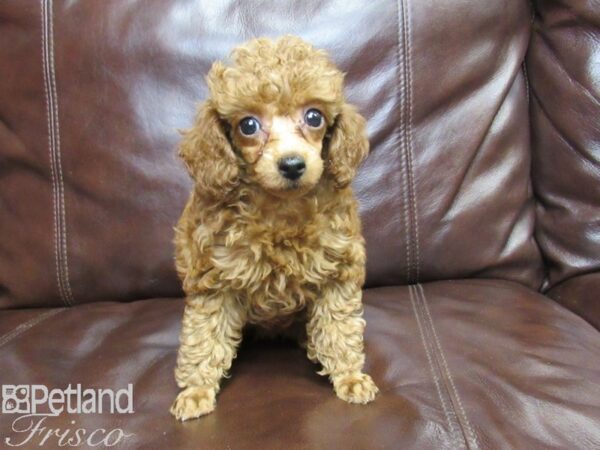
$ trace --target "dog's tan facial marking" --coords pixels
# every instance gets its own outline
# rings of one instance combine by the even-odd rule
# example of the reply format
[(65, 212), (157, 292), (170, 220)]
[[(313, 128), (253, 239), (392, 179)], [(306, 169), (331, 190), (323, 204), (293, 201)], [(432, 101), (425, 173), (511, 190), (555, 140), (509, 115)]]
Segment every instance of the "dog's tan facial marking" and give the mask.
[(287, 106), (278, 108), (271, 105), (260, 112), (241, 112), (233, 125), (233, 141), (248, 165), (249, 176), (268, 192), (281, 197), (299, 196), (311, 190), (319, 181), (323, 172), (323, 162), (321, 158), (322, 145), (327, 126), (325, 115), (316, 103), (298, 107)]

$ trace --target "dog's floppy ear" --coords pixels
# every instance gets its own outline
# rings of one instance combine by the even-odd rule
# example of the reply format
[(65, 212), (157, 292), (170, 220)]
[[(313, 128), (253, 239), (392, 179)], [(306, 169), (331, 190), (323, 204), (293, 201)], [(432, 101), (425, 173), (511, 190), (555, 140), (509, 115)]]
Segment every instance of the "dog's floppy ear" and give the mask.
[(179, 148), (178, 154), (183, 160), (188, 171), (194, 180), (200, 192), (214, 199), (222, 198), (236, 186), (239, 175), (239, 170), (235, 156), (223, 126), (216, 110), (209, 100), (200, 105), (193, 128), (183, 132), (183, 138)]
[(366, 157), (369, 151), (369, 144), (366, 131), (366, 121), (358, 112), (354, 106), (348, 104), (344, 104), (339, 114), (336, 118), (329, 135), (327, 146), (327, 153), (326, 170), (334, 177), (337, 188), (342, 188), (350, 184), (355, 175), (357, 169), (361, 163)]

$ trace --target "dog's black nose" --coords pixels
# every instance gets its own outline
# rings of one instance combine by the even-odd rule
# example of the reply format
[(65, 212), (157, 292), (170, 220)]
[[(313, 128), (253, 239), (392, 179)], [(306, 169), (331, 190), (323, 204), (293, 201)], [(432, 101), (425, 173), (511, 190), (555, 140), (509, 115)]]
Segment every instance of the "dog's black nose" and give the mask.
[(296, 180), (301, 177), (304, 172), (306, 168), (305, 162), (303, 158), (296, 156), (291, 156), (289, 157), (285, 157), (279, 160), (278, 165), (279, 170), (282, 175), (286, 178), (292, 180)]

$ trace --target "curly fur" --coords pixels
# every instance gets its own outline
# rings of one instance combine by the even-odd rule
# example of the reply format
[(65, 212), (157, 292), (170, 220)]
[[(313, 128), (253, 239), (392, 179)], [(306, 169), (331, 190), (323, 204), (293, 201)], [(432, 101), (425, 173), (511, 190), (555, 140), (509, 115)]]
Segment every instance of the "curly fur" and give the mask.
[[(323, 365), (320, 374), (329, 375), (339, 398), (356, 403), (366, 403), (374, 399), (377, 389), (370, 377), (362, 372), (364, 362), (361, 290), (365, 274), (365, 253), (357, 207), (350, 185), (358, 166), (368, 153), (365, 121), (343, 97), (343, 75), (325, 54), (296, 37), (285, 36), (277, 40), (259, 39), (251, 41), (232, 52), (232, 65), (215, 62), (207, 77), (210, 96), (200, 107), (194, 126), (184, 134), (179, 153), (196, 184), (176, 228), (176, 267), (187, 296), (175, 378), (181, 390), (170, 411), (182, 421), (213, 411), (220, 379), (227, 374), (241, 339), (244, 324), (255, 324), (268, 328), (283, 328), (300, 318), (306, 321), (308, 358)], [(292, 149), (306, 160), (306, 171), (298, 183), (291, 185), (277, 172), (276, 161)], [(237, 132), (238, 122), (250, 113), (264, 120), (266, 131), (251, 140)], [(311, 129), (302, 124), (302, 114), (310, 105), (323, 112), (325, 123), (321, 129)]]

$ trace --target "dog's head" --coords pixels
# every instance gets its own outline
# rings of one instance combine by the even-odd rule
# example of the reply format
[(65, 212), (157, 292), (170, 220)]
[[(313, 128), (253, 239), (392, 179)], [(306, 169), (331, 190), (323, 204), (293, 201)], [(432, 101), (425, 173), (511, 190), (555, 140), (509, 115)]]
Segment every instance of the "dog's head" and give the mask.
[(201, 106), (194, 126), (184, 134), (179, 153), (196, 183), (203, 193), (214, 198), (222, 198), (242, 181), (258, 185), (267, 192), (282, 198), (297, 197), (309, 192), (325, 177), (332, 178), (337, 188), (343, 188), (351, 182), (357, 168), (368, 152), (368, 142), (363, 118), (354, 107), (345, 102), (343, 91), (343, 73), (336, 68), (324, 51), (315, 49), (297, 37), (285, 36), (274, 41), (262, 38), (250, 41), (232, 52), (232, 64), (228, 66), (219, 61), (214, 63), (206, 78), (211, 96)]

